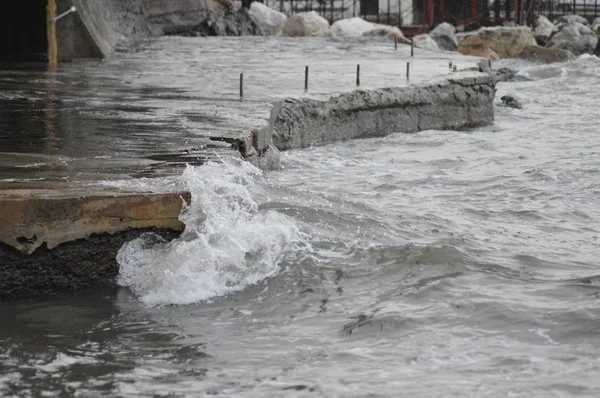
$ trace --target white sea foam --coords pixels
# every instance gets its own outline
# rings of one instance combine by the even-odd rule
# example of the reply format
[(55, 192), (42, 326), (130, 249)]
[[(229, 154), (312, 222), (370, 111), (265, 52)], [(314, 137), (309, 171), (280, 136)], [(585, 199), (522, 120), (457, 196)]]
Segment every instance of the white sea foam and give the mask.
[(573, 60), (564, 62), (548, 64), (528, 64), (524, 67), (519, 69), (518, 75), (534, 80), (544, 79), (548, 78), (565, 77), (571, 73), (575, 75), (580, 75), (583, 71), (590, 72), (590, 71), (597, 72), (600, 65), (600, 60), (596, 55), (584, 54)]
[(4, 373), (0, 374), (0, 392), (2, 396), (7, 396), (10, 386), (11, 385), (17, 385), (21, 379), (23, 377), (18, 373), (15, 372), (11, 373)]
[(47, 363), (43, 364), (37, 364), (34, 368), (41, 371), (49, 373), (57, 372), (59, 369), (71, 366), (75, 364), (91, 364), (97, 362), (95, 358), (84, 356), (72, 356), (62, 353), (58, 353), (55, 358), (51, 361)]
[(277, 273), (284, 255), (292, 250), (300, 235), (297, 227), (291, 219), (272, 210), (260, 211), (256, 198), (260, 191), (261, 171), (248, 163), (240, 160), (229, 163), (211, 163), (198, 167), (187, 166), (182, 176), (181, 188), (189, 190), (192, 195), (191, 205), (183, 211), (180, 218), (187, 226), (180, 237), (168, 243), (154, 234), (147, 234), (124, 245), (116, 256), (120, 266), (119, 284), (130, 288), (147, 305), (186, 304), (206, 300), (241, 290)]

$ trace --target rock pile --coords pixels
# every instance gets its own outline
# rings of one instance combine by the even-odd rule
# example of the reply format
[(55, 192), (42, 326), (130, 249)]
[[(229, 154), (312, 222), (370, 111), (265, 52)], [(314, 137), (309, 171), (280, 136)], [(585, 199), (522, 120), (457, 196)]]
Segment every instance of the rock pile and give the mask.
[[(474, 55), (471, 49), (476, 42), (478, 51), (480, 52), (479, 47), (483, 46), (485, 54), (493, 55), (494, 53), (500, 58), (517, 58), (522, 50), (526, 47), (536, 45), (534, 37), (530, 28), (521, 26), (515, 27), (490, 27), (480, 28), (475, 35), (469, 38), (472, 41), (462, 41), (458, 51), (465, 55)], [(475, 38), (478, 37), (480, 41)]]
[(361, 18), (356, 17), (356, 18), (343, 19), (335, 22), (331, 26), (331, 33), (333, 36), (346, 37), (357, 37), (361, 36), (365, 33), (374, 30), (374, 24), (366, 21)]
[(262, 3), (254, 2), (250, 6), (249, 13), (256, 21), (266, 35), (277, 35), (280, 31), (287, 18), (285, 14), (274, 10), (266, 6)]
[(441, 51), (436, 41), (428, 34), (421, 34), (413, 37), (414, 46), (425, 50), (436, 51)]
[(551, 37), (546, 47), (554, 49), (562, 49), (567, 50), (576, 55), (594, 52), (598, 43), (598, 38), (592, 29), (579, 22), (569, 22), (563, 26), (560, 30)]
[(329, 30), (329, 22), (314, 11), (302, 12), (292, 16), (286, 20), (282, 27), (281, 34), (283, 36), (295, 37), (316, 36), (325, 36)]
[(598, 38), (600, 34), (600, 17), (595, 19), (591, 25), (586, 18), (576, 15), (563, 15), (551, 22), (545, 16), (537, 16), (532, 28), (524, 26), (509, 26), (483, 27), (460, 40), (457, 39), (455, 27), (445, 22), (437, 26), (428, 34), (419, 34), (410, 39), (406, 38), (398, 27), (375, 24), (356, 17), (337, 21), (330, 26), (327, 20), (314, 11), (298, 13), (289, 17), (258, 2), (252, 2), (249, 8), (234, 9), (232, 0), (213, 0), (224, 6), (217, 8), (196, 26), (178, 31), (170, 31), (165, 34), (205, 36), (274, 35), (293, 37), (321, 36), (336, 37), (386, 37), (401, 44), (411, 44), (411, 39), (416, 48), (432, 51), (457, 51), (464, 55), (476, 56), (490, 59), (519, 58), (541, 63), (562, 62), (572, 59), (575, 55), (600, 53)]

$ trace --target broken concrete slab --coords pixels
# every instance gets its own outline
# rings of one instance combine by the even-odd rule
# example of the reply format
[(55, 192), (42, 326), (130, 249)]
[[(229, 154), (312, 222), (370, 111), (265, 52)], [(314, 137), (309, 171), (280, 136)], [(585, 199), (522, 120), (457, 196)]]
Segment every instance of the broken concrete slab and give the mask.
[(396, 87), (364, 91), (360, 90), (333, 97), (325, 101), (309, 99), (286, 100), (274, 106), (269, 126), (261, 131), (267, 136), (272, 136), (274, 145), (281, 150), (301, 148), (355, 138), (386, 135), (393, 132), (405, 132), (410, 133), (430, 129), (458, 129), (492, 123), (494, 118), (493, 101), (495, 92), (494, 81), (488, 74), (476, 72), (459, 72), (448, 77), (424, 84), (405, 87)]
[(152, 232), (168, 240), (175, 238), (183, 231), (184, 225), (179, 219), (180, 212), (191, 200), (190, 194), (185, 192), (165, 194), (142, 193), (136, 194), (107, 194), (73, 195), (60, 190), (14, 190), (0, 192), (0, 299), (34, 294), (51, 293), (83, 287), (99, 279), (114, 277), (118, 271), (116, 255), (122, 244), (147, 232)]
[(94, 234), (108, 233), (112, 234), (133, 229), (151, 228), (178, 231), (183, 230), (184, 226), (178, 217), (184, 205), (191, 200), (190, 193), (154, 194), (126, 194), (79, 196), (72, 196), (58, 192), (35, 193), (35, 191), (2, 191), (0, 197), (0, 242), (10, 246), (24, 254), (30, 255), (42, 246), (52, 249), (63, 243), (80, 239), (85, 239)]

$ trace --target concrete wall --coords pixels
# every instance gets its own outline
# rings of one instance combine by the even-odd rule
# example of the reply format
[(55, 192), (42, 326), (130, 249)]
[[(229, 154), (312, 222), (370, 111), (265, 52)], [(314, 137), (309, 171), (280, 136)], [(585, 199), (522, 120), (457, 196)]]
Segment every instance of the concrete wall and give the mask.
[(255, 140), (259, 154), (271, 142), (280, 150), (301, 148), (355, 138), (386, 135), (395, 132), (403, 132), (410, 133), (430, 129), (459, 129), (492, 123), (494, 118), (493, 103), (495, 91), (495, 82), (488, 74), (476, 72), (458, 72), (429, 84), (389, 88), (366, 91), (361, 90), (337, 96), (325, 101), (321, 101), (309, 99), (287, 100), (274, 105), (269, 126), (263, 130)]

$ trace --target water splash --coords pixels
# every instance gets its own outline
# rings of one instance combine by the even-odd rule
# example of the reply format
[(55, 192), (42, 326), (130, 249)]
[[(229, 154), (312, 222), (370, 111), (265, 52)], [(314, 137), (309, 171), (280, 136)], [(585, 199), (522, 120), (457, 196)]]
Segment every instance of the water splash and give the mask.
[(556, 78), (566, 78), (572, 76), (579, 76), (583, 75), (595, 77), (600, 68), (600, 59), (594, 55), (584, 54), (573, 60), (548, 64), (527, 64), (521, 65), (517, 74), (532, 80), (536, 80)]
[(293, 220), (273, 210), (260, 210), (257, 201), (261, 193), (261, 171), (248, 163), (241, 161), (226, 163), (211, 163), (198, 167), (187, 166), (182, 176), (181, 188), (191, 191), (192, 201), (179, 217), (187, 226), (180, 237), (167, 243), (155, 234), (146, 234), (124, 245), (116, 256), (120, 265), (119, 284), (127, 286), (148, 305), (185, 304), (207, 300), (241, 290), (276, 274), (285, 255), (291, 252), (300, 238), (299, 230)]

